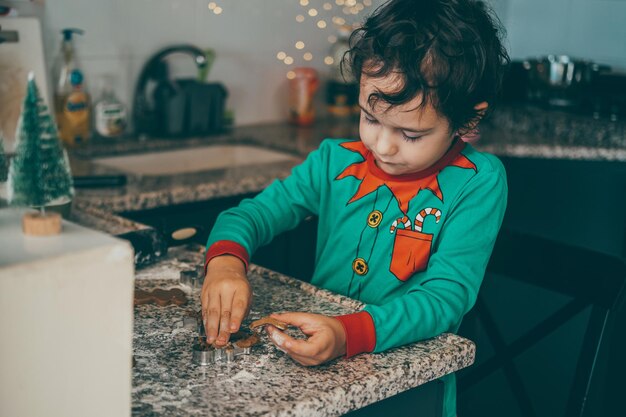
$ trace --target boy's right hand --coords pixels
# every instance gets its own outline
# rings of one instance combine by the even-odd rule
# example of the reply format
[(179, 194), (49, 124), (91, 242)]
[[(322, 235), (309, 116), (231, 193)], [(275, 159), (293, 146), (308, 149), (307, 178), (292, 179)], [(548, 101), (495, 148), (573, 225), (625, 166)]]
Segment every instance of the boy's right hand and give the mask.
[(203, 320), (207, 337), (207, 343), (214, 343), (218, 348), (227, 344), (231, 334), (239, 330), (242, 321), (247, 314), (251, 303), (252, 293), (251, 288), (246, 276), (245, 264), (238, 258), (231, 255), (221, 255), (210, 260), (208, 264), (201, 295), (202, 311)]

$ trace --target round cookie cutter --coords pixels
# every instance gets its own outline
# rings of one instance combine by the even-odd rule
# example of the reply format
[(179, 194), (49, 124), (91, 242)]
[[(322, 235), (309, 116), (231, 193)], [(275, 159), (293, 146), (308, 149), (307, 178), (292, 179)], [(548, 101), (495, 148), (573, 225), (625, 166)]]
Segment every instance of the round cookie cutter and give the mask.
[(196, 269), (181, 270), (179, 274), (180, 283), (192, 289), (201, 289), (204, 281), (204, 267), (200, 267)]

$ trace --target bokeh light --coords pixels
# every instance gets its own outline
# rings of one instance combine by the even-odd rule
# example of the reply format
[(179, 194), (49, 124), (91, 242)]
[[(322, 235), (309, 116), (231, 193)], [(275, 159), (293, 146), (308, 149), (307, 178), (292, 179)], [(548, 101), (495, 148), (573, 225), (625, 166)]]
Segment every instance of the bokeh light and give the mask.
[[(337, 58), (333, 58), (335, 51), (338, 47), (339, 38), (344, 39), (346, 29), (349, 31), (362, 23), (362, 12), (367, 12), (367, 8), (372, 6), (372, 0), (296, 0), (296, 4), (303, 8), (295, 15), (296, 22), (310, 26), (299, 29), (292, 29), (293, 33), (283, 38), (287, 45), (280, 46), (284, 49), (276, 54), (277, 59), (288, 65), (303, 65), (303, 61), (309, 62), (314, 61), (310, 65), (314, 66), (316, 61), (322, 61), (327, 65), (337, 65)], [(327, 46), (328, 50), (320, 53), (312, 50), (311, 45), (305, 46), (305, 42), (296, 38), (302, 36), (303, 31), (312, 29), (324, 31), (331, 46)], [(209, 5), (209, 8), (220, 8), (213, 0)]]

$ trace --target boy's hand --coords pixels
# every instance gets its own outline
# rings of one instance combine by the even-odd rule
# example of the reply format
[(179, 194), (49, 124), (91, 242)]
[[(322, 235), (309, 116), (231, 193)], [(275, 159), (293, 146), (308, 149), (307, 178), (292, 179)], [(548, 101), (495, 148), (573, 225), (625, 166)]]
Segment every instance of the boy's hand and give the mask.
[(340, 321), (334, 318), (318, 314), (302, 313), (292, 312), (294, 313), (272, 314), (271, 317), (299, 328), (305, 335), (309, 336), (307, 340), (294, 339), (273, 326), (267, 326), (267, 331), (274, 344), (300, 364), (307, 366), (319, 365), (346, 354), (346, 338), (344, 329)]
[(207, 266), (207, 271), (201, 293), (202, 312), (207, 338), (207, 343), (214, 343), (218, 348), (227, 344), (231, 334), (239, 330), (242, 321), (247, 314), (251, 304), (252, 292), (246, 276), (245, 265), (239, 258), (229, 255), (223, 255), (211, 259)]

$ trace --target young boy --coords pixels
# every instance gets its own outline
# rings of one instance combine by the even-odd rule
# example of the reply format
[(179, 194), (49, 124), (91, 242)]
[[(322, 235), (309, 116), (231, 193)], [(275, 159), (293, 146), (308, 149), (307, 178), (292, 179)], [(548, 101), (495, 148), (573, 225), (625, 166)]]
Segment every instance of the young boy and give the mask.
[[(360, 141), (325, 140), (287, 179), (276, 181), (260, 194), (221, 214), (209, 237), (202, 302), (208, 342), (223, 345), (239, 327), (251, 303), (251, 290), (245, 274), (250, 254), (280, 233), (293, 228), (308, 215), (319, 216), (316, 267), (311, 283), (365, 302), (366, 306), (362, 312), (336, 317), (294, 312), (273, 315), (278, 319), (300, 328), (309, 338), (297, 341), (272, 326), (267, 329), (275, 344), (302, 365), (317, 365), (341, 356), (351, 357), (363, 352), (378, 352), (457, 330), (465, 313), (473, 306), (505, 211), (507, 190), (504, 168), (494, 156), (481, 153), (462, 141), (461, 136), (472, 133), (495, 99), (503, 65), (509, 60), (500, 40), (498, 28), (482, 4), (469, 0), (392, 0), (379, 8), (351, 38), (350, 70), (360, 82)], [(454, 376), (447, 376), (444, 400), (445, 416), (455, 415)]]

